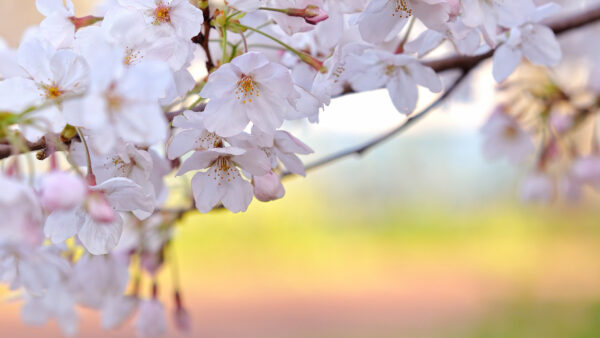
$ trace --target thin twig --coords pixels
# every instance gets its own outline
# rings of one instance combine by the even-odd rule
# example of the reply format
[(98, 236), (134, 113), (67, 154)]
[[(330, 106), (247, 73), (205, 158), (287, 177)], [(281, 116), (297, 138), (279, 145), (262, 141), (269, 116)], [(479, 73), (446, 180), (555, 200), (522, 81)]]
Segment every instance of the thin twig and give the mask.
[[(389, 131), (372, 139), (365, 143), (354, 147), (337, 152), (306, 166), (306, 171), (313, 170), (352, 155), (363, 155), (371, 149), (387, 140), (405, 131), (437, 107), (448, 98), (463, 81), (470, 72), (469, 70), (467, 71), (463, 71), (460, 75), (444, 93), (432, 103), (420, 112), (411, 116), (401, 124)], [(293, 174), (289, 172), (285, 172), (280, 176), (283, 178)]]
[[(548, 22), (548, 26), (553, 30), (556, 35), (561, 35), (575, 29), (589, 25), (600, 21), (600, 5), (596, 5), (578, 13), (564, 18), (556, 19)], [(441, 59), (424, 62), (425, 65), (430, 67), (435, 71), (439, 73), (447, 70), (456, 69), (461, 69), (467, 71), (473, 68), (483, 61), (493, 56), (494, 50), (491, 50), (483, 54), (472, 56), (455, 55)], [(356, 93), (352, 88), (347, 88), (340, 96)]]
[[(549, 23), (549, 27), (558, 35), (583, 27), (596, 22), (600, 21), (600, 5), (597, 5), (582, 12), (565, 18), (557, 19)], [(468, 72), (480, 63), (493, 55), (493, 50), (486, 53), (475, 56), (454, 56), (424, 63), (439, 73), (447, 70), (456, 69)], [(204, 34), (199, 34), (198, 39), (202, 46), (208, 50), (210, 24), (204, 26), (205, 29)], [(14, 154), (10, 146), (0, 143), (0, 158), (1, 160)], [(33, 143), (27, 143), (28, 148), (32, 151), (45, 149), (46, 145), (43, 137), (40, 141)], [(166, 117), (170, 122), (176, 116), (182, 113), (185, 110), (181, 109), (173, 112), (166, 113)], [(193, 108), (194, 111), (203, 111), (205, 103), (202, 103), (198, 106)], [(212, 69), (215, 66), (211, 64), (210, 53), (206, 53), (209, 59), (208, 69)], [(349, 88), (340, 95), (351, 94), (355, 92)], [(205, 11), (205, 18), (210, 15)], [(209, 21), (205, 20), (205, 23)]]

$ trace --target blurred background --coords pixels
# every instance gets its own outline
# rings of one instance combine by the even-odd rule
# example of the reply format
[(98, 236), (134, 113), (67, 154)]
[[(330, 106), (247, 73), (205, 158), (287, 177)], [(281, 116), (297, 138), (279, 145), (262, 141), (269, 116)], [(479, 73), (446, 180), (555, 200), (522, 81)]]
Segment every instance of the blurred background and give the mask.
[[(359, 158), (348, 158), (310, 173), (306, 178), (293, 177), (286, 181), (286, 198), (266, 204), (254, 201), (247, 213), (236, 215), (224, 211), (206, 215), (192, 214), (182, 220), (175, 245), (184, 299), (193, 319), (192, 337), (600, 337), (600, 244), (599, 211), (592, 202), (576, 206), (534, 206), (520, 204), (516, 188), (527, 168), (515, 168), (501, 162), (487, 163), (481, 154), (479, 128), (492, 107), (494, 86), (488, 64), (471, 79), (471, 88), (464, 88), (449, 104), (433, 113), (411, 130)], [(392, 107), (385, 90), (339, 98), (323, 113), (320, 125), (299, 128), (300, 138), (313, 147), (318, 155), (304, 159), (308, 162), (336, 150), (355, 145), (395, 126), (404, 119)], [(1, 0), (0, 36), (15, 48), (25, 27), (41, 21), (33, 0)], [(54, 323), (42, 328), (28, 327), (21, 322), (18, 303), (0, 303), (1, 337), (62, 336)], [(101, 331), (97, 314), (82, 309), (81, 337), (129, 337), (133, 335), (132, 323), (113, 333)], [(171, 271), (161, 272), (162, 297), (170, 307)], [(79, 14), (88, 14), (94, 1), (74, 1)], [(423, 104), (432, 98), (422, 91)]]

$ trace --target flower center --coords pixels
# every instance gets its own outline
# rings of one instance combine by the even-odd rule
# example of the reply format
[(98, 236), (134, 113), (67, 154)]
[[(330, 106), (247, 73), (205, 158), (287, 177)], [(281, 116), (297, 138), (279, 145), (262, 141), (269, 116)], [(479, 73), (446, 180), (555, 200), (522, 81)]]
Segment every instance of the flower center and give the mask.
[(413, 12), (413, 11), (409, 4), (408, 5), (408, 0), (392, 0), (395, 4), (394, 9), (394, 13), (392, 13), (392, 16), (397, 16), (400, 18), (408, 18), (412, 16)]
[(209, 177), (213, 176), (213, 180), (217, 181), (219, 186), (222, 185), (223, 181), (231, 182), (233, 180), (242, 179), (239, 170), (232, 164), (231, 159), (227, 156), (222, 156), (217, 159), (214, 163), (211, 169), (209, 169), (208, 174)]
[(119, 156), (114, 156), (116, 157), (112, 157), (111, 161), (113, 165), (118, 172), (117, 176), (124, 177), (128, 177), (131, 173), (135, 165), (135, 161), (131, 158), (129, 163), (127, 163)]
[(505, 127), (503, 131), (503, 135), (506, 140), (513, 140), (517, 137), (518, 133), (518, 131), (516, 127), (512, 125), (509, 125)]
[(141, 61), (142, 58), (143, 60), (143, 56), (140, 51), (136, 51), (131, 48), (127, 47), (126, 48), (124, 62), (125, 65), (132, 65), (136, 64)]
[(204, 150), (222, 147), (223, 145), (223, 139), (214, 133), (208, 132), (205, 131), (200, 138), (197, 139), (195, 143), (195, 149), (198, 150)]
[(395, 74), (397, 67), (394, 65), (387, 65), (385, 69), (385, 73), (387, 76), (391, 76)]
[(63, 95), (64, 93), (57, 85), (53, 84), (54, 85), (47, 86), (43, 86), (43, 88), (45, 91), (45, 95), (47, 99), (56, 99)]
[(246, 104), (246, 102), (252, 102), (252, 97), (256, 96), (257, 97), (261, 94), (256, 83), (251, 76), (243, 75), (237, 83), (237, 87), (236, 91), (237, 99), (242, 101), (243, 104)]
[(164, 23), (168, 23), (171, 21), (170, 14), (170, 7), (167, 6), (161, 2), (158, 5), (154, 11), (154, 20), (155, 18), (154, 24), (156, 25)]
[(108, 110), (111, 112), (118, 112), (122, 110), (124, 102), (124, 99), (119, 95), (113, 91), (112, 90), (107, 93), (105, 97)]

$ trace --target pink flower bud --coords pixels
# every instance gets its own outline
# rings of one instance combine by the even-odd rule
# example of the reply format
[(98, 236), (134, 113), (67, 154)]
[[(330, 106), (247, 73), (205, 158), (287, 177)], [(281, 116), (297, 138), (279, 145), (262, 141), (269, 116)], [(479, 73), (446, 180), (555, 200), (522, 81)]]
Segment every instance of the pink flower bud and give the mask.
[(451, 17), (457, 17), (460, 13), (460, 1), (458, 0), (447, 0), (447, 4), (449, 5), (450, 11), (449, 13)]
[(174, 315), (174, 319), (175, 325), (177, 329), (178, 330), (182, 332), (190, 332), (191, 328), (191, 320), (190, 316), (188, 312), (185, 308), (181, 307), (179, 309), (179, 307), (175, 309)]
[(99, 17), (90, 16), (87, 16), (83, 17), (71, 17), (69, 18), (75, 27), (76, 30), (85, 27), (92, 25), (98, 22), (103, 20), (103, 18)]
[(40, 200), (43, 206), (46, 210), (51, 211), (62, 209), (70, 209), (82, 203), (87, 193), (87, 188), (83, 179), (78, 176), (69, 173), (57, 171), (53, 171), (43, 177), (41, 184), (40, 196)]
[(266, 175), (260, 176), (255, 176), (253, 181), (254, 189), (254, 194), (257, 199), (263, 202), (266, 202), (278, 199), (283, 197), (285, 193), (285, 190), (282, 184), (278, 175), (271, 170)]
[(575, 179), (582, 183), (589, 184), (596, 188), (600, 188), (600, 156), (596, 155), (590, 155), (588, 156), (582, 157), (576, 160), (573, 165), (572, 170), (573, 175)]
[(139, 336), (149, 337), (150, 336), (160, 336), (165, 335), (167, 328), (167, 324), (163, 305), (156, 299), (142, 301), (140, 305), (137, 319), (135, 324), (136, 330)]
[(289, 16), (296, 17), (300, 17), (304, 19), (306, 23), (314, 25), (325, 20), (329, 18), (327, 13), (322, 9), (318, 6), (314, 5), (309, 5), (304, 8), (289, 8), (284, 11)]
[(181, 294), (179, 291), (175, 291), (174, 297), (175, 299), (175, 304), (174, 319), (175, 325), (178, 330), (182, 332), (189, 332), (191, 329), (191, 320), (190, 316), (188, 312), (184, 306)]
[(311, 5), (310, 5), (306, 7), (305, 11), (306, 15), (304, 17), (305, 21), (310, 24), (314, 25), (329, 18), (327, 13), (324, 10), (317, 6)]
[(143, 269), (149, 273), (149, 274), (154, 276), (158, 271), (164, 262), (164, 255), (162, 251), (156, 252), (152, 252), (146, 251), (142, 252), (140, 259), (140, 263)]
[(551, 178), (546, 174), (542, 172), (534, 172), (525, 178), (521, 187), (521, 198), (526, 202), (532, 202), (544, 204), (550, 203), (553, 200), (555, 192), (554, 184)]
[(553, 113), (550, 120), (552, 127), (554, 127), (556, 131), (557, 132), (561, 134), (566, 132), (570, 130), (574, 124), (573, 117), (568, 115), (562, 115), (557, 113)]
[(324, 63), (309, 54), (302, 52), (297, 56), (303, 61), (312, 67), (316, 70), (322, 73), (327, 73), (327, 68), (322, 64)]
[(103, 223), (109, 223), (114, 221), (116, 216), (114, 211), (104, 195), (99, 192), (92, 192), (89, 196), (87, 202), (87, 210), (89, 214), (95, 221)]

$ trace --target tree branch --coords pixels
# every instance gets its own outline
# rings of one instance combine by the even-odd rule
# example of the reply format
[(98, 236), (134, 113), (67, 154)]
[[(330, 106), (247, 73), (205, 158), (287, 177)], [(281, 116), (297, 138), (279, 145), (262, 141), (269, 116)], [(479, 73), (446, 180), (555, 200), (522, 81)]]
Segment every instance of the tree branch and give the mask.
[[(363, 144), (344, 150), (340, 151), (315, 162), (306, 166), (306, 171), (313, 170), (352, 155), (362, 155), (371, 149), (396, 135), (405, 131), (437, 107), (447, 99), (466, 78), (470, 72), (470, 70), (462, 72), (449, 88), (438, 98), (428, 106), (420, 112), (411, 116), (398, 126), (382, 135), (376, 137)], [(293, 174), (289, 172), (285, 172), (280, 176), (283, 178)]]
[[(446, 99), (478, 64), (493, 56), (494, 50), (488, 51), (490, 52), (475, 56), (454, 56), (438, 60), (425, 63), (437, 72), (442, 72), (447, 70), (458, 69), (462, 71), (459, 77), (447, 91), (429, 106), (419, 113), (410, 117), (403, 123), (390, 131), (371, 140), (364, 144), (340, 151), (306, 166), (307, 171), (318, 168), (351, 155), (361, 155), (377, 145), (398, 134), (404, 131), (426, 115)], [(600, 21), (600, 5), (581, 13), (549, 23), (549, 27), (554, 31), (557, 36), (577, 28), (582, 27)], [(353, 89), (349, 88), (340, 95), (342, 95), (354, 93)], [(283, 172), (282, 178), (292, 174), (288, 172)]]
[[(579, 13), (563, 18), (553, 20), (547, 23), (549, 27), (553, 30), (556, 35), (560, 35), (581, 27), (600, 21), (600, 4)], [(491, 50), (483, 54), (472, 56), (467, 56), (457, 55), (435, 60), (424, 62), (424, 64), (430, 67), (437, 72), (441, 72), (454, 69), (460, 69), (464, 71), (469, 71), (485, 60), (493, 56), (494, 50)], [(348, 88), (338, 96), (357, 93), (352, 88)]]
[[(568, 32), (574, 29), (582, 27), (600, 21), (600, 4), (579, 13), (565, 18), (556, 19), (549, 23), (549, 27), (558, 35)], [(441, 72), (453, 69), (460, 69), (466, 74), (480, 63), (493, 55), (493, 50), (483, 54), (474, 56), (453, 56), (438, 60), (426, 62), (425, 64), (431, 67), (437, 72)], [(13, 155), (13, 148), (5, 144), (0, 144), (0, 160)], [(31, 151), (44, 150), (46, 146), (44, 138), (40, 139), (42, 140), (32, 143), (26, 143)], [(204, 39), (200, 42), (200, 35), (203, 38), (207, 37), (209, 33), (204, 26), (204, 32), (199, 35), (198, 39), (203, 48), (207, 46), (208, 39)], [(176, 116), (182, 113), (184, 109), (166, 113), (166, 117), (170, 122)], [(191, 109), (195, 111), (201, 111), (204, 107), (204, 103)], [(351, 94), (356, 92), (349, 88), (339, 95)], [(205, 16), (209, 13), (205, 10)]]
[[(45, 137), (42, 137), (39, 141), (33, 142), (24, 142), (25, 145), (29, 151), (35, 151), (44, 150), (46, 147), (46, 142)], [(14, 154), (15, 147), (14, 147), (10, 144), (0, 144), (0, 160), (8, 157)]]
[(208, 6), (202, 10), (203, 12), (204, 20), (202, 28), (204, 29), (201, 31), (196, 36), (192, 38), (192, 42), (199, 44), (205, 52), (207, 58), (206, 65), (208, 72), (215, 67), (214, 63), (211, 56), (209, 46), (211, 25), (210, 24), (211, 17), (210, 16), (210, 10)]

